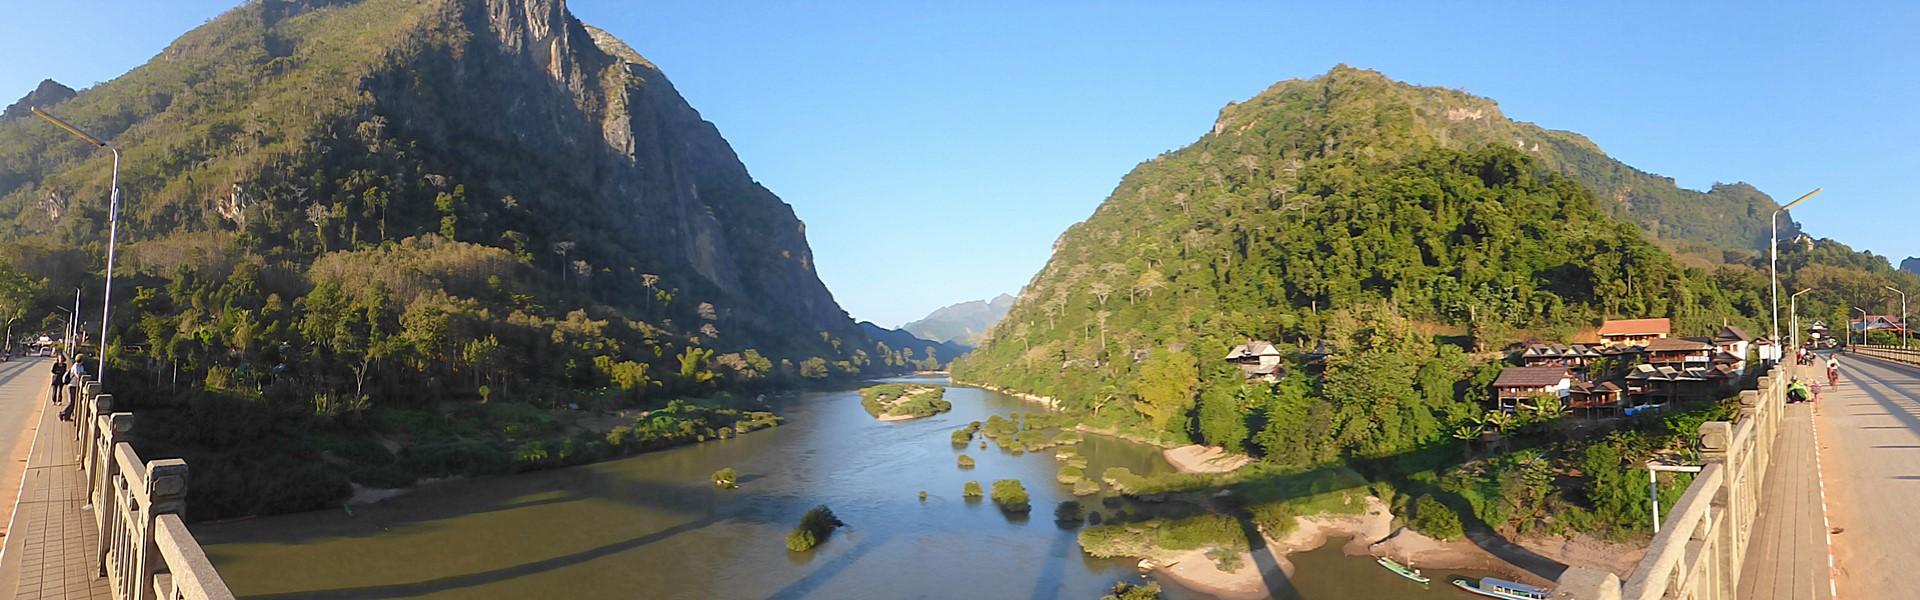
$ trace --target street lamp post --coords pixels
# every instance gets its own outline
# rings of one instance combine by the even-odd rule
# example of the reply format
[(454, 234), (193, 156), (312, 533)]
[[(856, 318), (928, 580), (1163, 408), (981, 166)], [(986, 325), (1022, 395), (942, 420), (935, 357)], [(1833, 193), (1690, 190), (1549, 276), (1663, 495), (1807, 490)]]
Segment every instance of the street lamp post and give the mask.
[(1908, 344), (1906, 294), (1902, 291), (1891, 286), (1882, 286), (1886, 289), (1900, 295), (1901, 299), (1901, 349), (1906, 349)]
[(1649, 461), (1646, 465), (1649, 471), (1652, 512), (1652, 526), (1655, 534), (1659, 533), (1660, 527), (1658, 491), (1658, 473), (1663, 471), (1668, 472), (1681, 472), (1698, 473), (1702, 471), (1702, 466), (1670, 465)]
[(1773, 343), (1777, 346), (1781, 341), (1778, 314), (1778, 298), (1779, 284), (1777, 272), (1777, 251), (1778, 236), (1777, 217), (1789, 210), (1796, 205), (1809, 199), (1821, 192), (1821, 187), (1816, 189), (1777, 209), (1772, 214), (1770, 221), (1772, 232), (1770, 240), (1770, 271), (1771, 283), (1770, 290), (1772, 302), (1771, 301)]
[(1790, 297), (1790, 323), (1793, 346), (1796, 350), (1801, 347), (1800, 338), (1800, 328), (1797, 318), (1797, 297), (1811, 291), (1814, 288), (1806, 288), (1793, 293)]
[[(1861, 320), (1861, 345), (1865, 346), (1868, 340), (1867, 336), (1868, 328), (1867, 320), (1868, 312), (1862, 308), (1856, 307), (1851, 307), (1856, 311), (1857, 311), (1862, 315)], [(1849, 341), (1851, 343), (1851, 337)]]
[(120, 196), (118, 188), (118, 168), (120, 164), (120, 152), (106, 142), (36, 107), (31, 107), (33, 114), (97, 147), (109, 149), (113, 158), (109, 205), (109, 235), (105, 273), (105, 286), (103, 290), (101, 336), (98, 343), (99, 347), (96, 372), (92, 375), (95, 380), (104, 384), (105, 369), (104, 364), (109, 343), (108, 328), (110, 324), (110, 309), (112, 282), (117, 248), (117, 226), (120, 209)]

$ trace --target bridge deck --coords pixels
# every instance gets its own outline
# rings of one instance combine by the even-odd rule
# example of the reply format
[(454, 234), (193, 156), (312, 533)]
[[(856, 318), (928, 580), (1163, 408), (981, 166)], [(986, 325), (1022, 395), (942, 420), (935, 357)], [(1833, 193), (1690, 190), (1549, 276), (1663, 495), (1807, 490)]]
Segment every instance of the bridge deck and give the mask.
[(1826, 512), (1820, 479), (1813, 406), (1805, 403), (1785, 407), (1762, 492), (1762, 501), (1744, 562), (1738, 590), (1741, 599), (1824, 600), (1833, 598)]
[[(32, 446), (11, 533), (6, 539), (3, 558), (10, 573), (17, 571), (16, 599), (105, 599), (111, 596), (105, 579), (98, 577), (94, 558), (98, 536), (90, 510), (84, 510), (86, 485), (84, 473), (78, 468), (74, 428), (58, 420), (58, 411), (51, 407), (41, 412), (38, 429)], [(0, 393), (0, 401), (46, 402), (44, 380), (24, 376), (8, 382)]]
[(1842, 530), (1832, 536), (1837, 562), (1838, 587), (1843, 598), (1920, 598), (1920, 582), (1912, 565), (1920, 552), (1920, 368), (1852, 354), (1841, 358), (1842, 374), (1838, 389), (1828, 393), (1821, 407), (1820, 430), (1833, 526)]

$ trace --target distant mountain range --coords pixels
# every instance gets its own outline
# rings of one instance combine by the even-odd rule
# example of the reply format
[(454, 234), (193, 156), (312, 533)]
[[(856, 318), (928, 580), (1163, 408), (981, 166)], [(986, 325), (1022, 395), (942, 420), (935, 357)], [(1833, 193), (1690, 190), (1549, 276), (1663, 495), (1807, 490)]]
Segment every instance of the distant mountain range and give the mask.
[(866, 321), (860, 321), (858, 325), (867, 338), (876, 343), (876, 347), (884, 346), (898, 355), (892, 358), (897, 362), (904, 359), (917, 368), (931, 370), (943, 367), (953, 359), (967, 352), (971, 347), (949, 341), (936, 341), (924, 339), (902, 329), (888, 329)]
[(1920, 275), (1920, 257), (1908, 257), (1901, 262), (1899, 268), (1904, 271)]
[(989, 300), (976, 300), (958, 303), (935, 310), (926, 317), (906, 324), (901, 329), (923, 338), (940, 341), (956, 342), (970, 347), (979, 343), (988, 329), (1005, 316), (1014, 303), (1016, 297), (1006, 294), (1001, 294)]

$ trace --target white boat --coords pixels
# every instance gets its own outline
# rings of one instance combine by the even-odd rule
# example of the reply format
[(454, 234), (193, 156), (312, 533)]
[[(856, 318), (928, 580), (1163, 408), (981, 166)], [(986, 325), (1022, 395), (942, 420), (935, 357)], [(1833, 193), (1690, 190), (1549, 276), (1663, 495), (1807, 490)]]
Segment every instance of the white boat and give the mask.
[(1401, 576), (1424, 585), (1430, 583), (1430, 578), (1425, 576), (1417, 569), (1413, 568), (1409, 565), (1403, 565), (1386, 557), (1377, 557), (1376, 562), (1385, 568)]
[(1546, 600), (1550, 592), (1539, 587), (1493, 578), (1482, 578), (1475, 582), (1462, 578), (1451, 580), (1455, 586), (1465, 591), (1484, 596), (1506, 600)]

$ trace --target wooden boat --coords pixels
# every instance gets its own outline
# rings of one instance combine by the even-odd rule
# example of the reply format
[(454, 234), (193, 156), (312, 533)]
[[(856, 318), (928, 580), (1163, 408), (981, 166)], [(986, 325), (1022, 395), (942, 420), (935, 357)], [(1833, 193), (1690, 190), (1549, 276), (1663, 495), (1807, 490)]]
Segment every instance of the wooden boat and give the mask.
[(1492, 578), (1482, 578), (1474, 582), (1464, 578), (1457, 578), (1452, 580), (1453, 585), (1465, 591), (1484, 596), (1506, 600), (1546, 600), (1550, 592), (1538, 587)]
[(1424, 585), (1430, 583), (1430, 578), (1422, 575), (1418, 569), (1403, 565), (1387, 557), (1377, 557), (1376, 562), (1385, 568), (1401, 576)]

